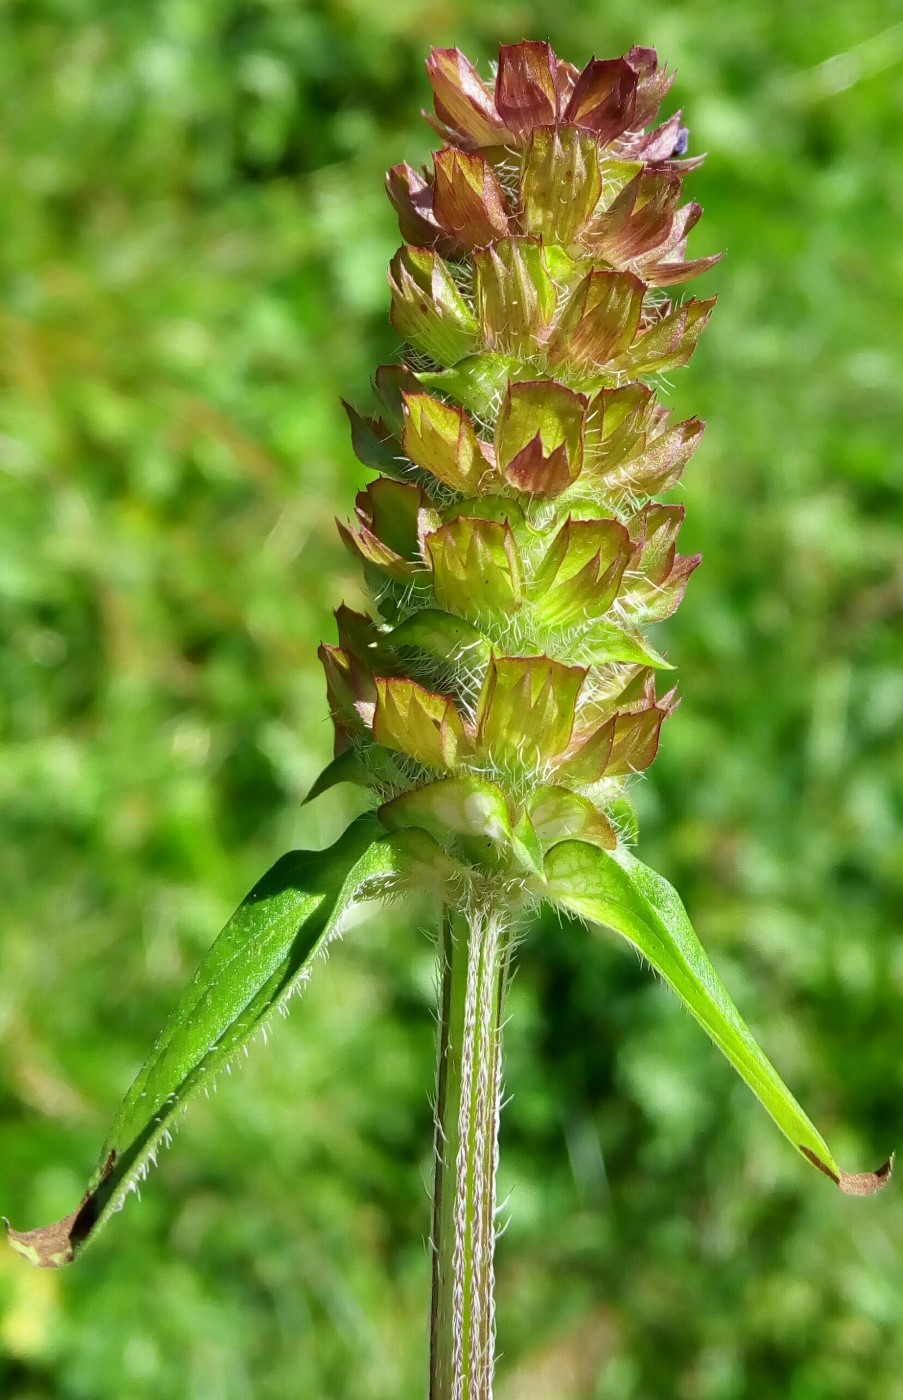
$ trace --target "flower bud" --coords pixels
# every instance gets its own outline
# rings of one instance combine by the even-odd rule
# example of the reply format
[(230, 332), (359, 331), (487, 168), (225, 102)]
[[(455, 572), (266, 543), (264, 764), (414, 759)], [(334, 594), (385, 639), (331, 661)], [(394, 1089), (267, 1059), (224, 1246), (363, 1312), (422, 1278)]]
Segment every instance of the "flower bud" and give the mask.
[(557, 306), (557, 294), (541, 241), (530, 239), (503, 239), (474, 254), (475, 298), (484, 345), (488, 349), (526, 359), (535, 353), (537, 345), (545, 340)]
[(405, 393), (404, 398), (404, 428), (402, 442), (404, 450), (413, 462), (456, 491), (476, 494), (487, 473), (495, 473), (488, 446), (477, 438), (473, 422), (463, 409), (422, 393)]
[(458, 289), (447, 266), (434, 250), (405, 246), (397, 253), (390, 266), (389, 280), (393, 295), (391, 323), (400, 335), (442, 365), (452, 365), (475, 350), (479, 342), (479, 324)]
[(599, 145), (595, 136), (574, 126), (551, 126), (534, 128), (524, 156), (521, 178), (521, 220), (524, 232), (550, 243), (568, 246), (575, 242), (592, 219), (603, 190), (602, 164)]
[(499, 471), (514, 488), (540, 495), (555, 495), (566, 489), (580, 474), (583, 458), (583, 428), (587, 404), (585, 397), (554, 381), (544, 380), (510, 384), (498, 414), (495, 435), (496, 458)]
[(541, 764), (551, 761), (568, 746), (573, 728), (577, 699), (587, 673), (585, 668), (565, 665), (545, 657), (506, 657), (494, 656), (488, 666), (477, 709), (477, 743), (480, 750), (494, 757), (497, 762)]
[(570, 297), (549, 343), (549, 364), (552, 369), (575, 371), (585, 368), (590, 370), (626, 358), (639, 328), (645, 290), (644, 284), (632, 273), (601, 270), (593, 270), (584, 277)]
[(426, 537), (426, 546), (432, 566), (435, 596), (439, 607), (471, 621), (508, 617), (520, 607), (522, 596), (522, 566), (514, 535), (509, 525), (494, 521), (460, 516)]
[(427, 767), (452, 769), (466, 753), (472, 752), (472, 745), (465, 731), (462, 719), (451, 700), (430, 691), (413, 681), (405, 678), (376, 678), (376, 699), (372, 722), (373, 739), (389, 748), (405, 754)]

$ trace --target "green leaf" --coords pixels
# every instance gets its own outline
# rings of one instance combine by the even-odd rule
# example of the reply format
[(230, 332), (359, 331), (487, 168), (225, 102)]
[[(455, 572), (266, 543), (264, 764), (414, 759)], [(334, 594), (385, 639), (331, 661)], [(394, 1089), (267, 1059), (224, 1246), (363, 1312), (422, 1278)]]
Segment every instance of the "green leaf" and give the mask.
[(639, 838), (639, 819), (636, 807), (630, 796), (626, 792), (622, 792), (607, 805), (607, 813), (616, 831), (621, 844), (628, 847), (636, 844)]
[(368, 733), (357, 735), (357, 741), (353, 747), (344, 750), (334, 758), (318, 776), (301, 805), (306, 805), (334, 787), (344, 783), (349, 783), (362, 788), (395, 786), (404, 781), (406, 776), (404, 766), (398, 754), (380, 744), (373, 742)]
[(664, 977), (756, 1095), (786, 1137), (816, 1167), (831, 1178), (848, 1195), (869, 1195), (880, 1189), (890, 1179), (891, 1161), (874, 1173), (846, 1174), (839, 1169), (828, 1147), (750, 1033), (695, 934), (678, 894), (665, 879), (622, 850), (616, 857), (575, 840), (555, 846), (545, 859), (549, 898), (584, 918), (610, 927), (630, 941)]
[(354, 749), (347, 749), (335, 757), (318, 776), (304, 800), (304, 806), (335, 786), (347, 782), (360, 786), (368, 787), (368, 772)]
[(420, 828), (440, 842), (450, 835), (482, 838), (503, 845), (510, 844), (511, 821), (504, 793), (496, 784), (475, 775), (469, 775), (440, 779), (402, 794), (382, 806), (379, 813), (381, 819), (390, 832), (405, 828)]
[(606, 814), (598, 809), (587, 797), (560, 786), (545, 785), (537, 788), (531, 795), (527, 809), (540, 846), (545, 849), (568, 839), (573, 839), (612, 851), (617, 845), (617, 836)]
[[(292, 852), (283, 857), (248, 895), (217, 938), (166, 1023), (148, 1059), (126, 1095), (80, 1205), (64, 1219), (41, 1229), (18, 1233), (7, 1226), (11, 1245), (36, 1265), (55, 1268), (69, 1262), (103, 1227), (148, 1170), (174, 1119), (198, 1091), (210, 1084), (308, 977), (311, 966), (340, 932), (342, 918), (355, 903), (372, 896), (409, 868), (408, 834), (386, 838), (376, 817), (370, 814), (353, 823), (336, 844), (323, 852)], [(419, 833), (418, 856), (426, 837)]]
[(529, 530), (525, 513), (521, 505), (512, 498), (504, 496), (472, 497), (456, 502), (446, 513), (450, 520), (458, 516), (494, 521), (510, 525), (515, 532)]
[(350, 422), (353, 450), (361, 462), (372, 469), (397, 479), (406, 480), (410, 475), (410, 467), (403, 457), (401, 445), (378, 419), (362, 417), (347, 401), (341, 400)]
[(381, 407), (382, 417), (386, 426), (395, 437), (400, 439), (404, 426), (403, 407), (403, 393), (417, 391), (418, 382), (413, 372), (406, 363), (381, 365), (377, 368), (373, 382), (373, 388)]
[(543, 849), (526, 807), (521, 813), (512, 830), (512, 848), (519, 864), (527, 871), (541, 876), (543, 872)]

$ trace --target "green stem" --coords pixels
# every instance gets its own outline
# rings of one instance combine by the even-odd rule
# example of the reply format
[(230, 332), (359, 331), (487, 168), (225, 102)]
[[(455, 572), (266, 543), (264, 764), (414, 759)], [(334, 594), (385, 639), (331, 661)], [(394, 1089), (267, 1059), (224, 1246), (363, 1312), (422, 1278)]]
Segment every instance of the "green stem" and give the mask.
[(430, 1400), (491, 1400), (495, 1336), (494, 1277), (495, 1193), (501, 1084), (501, 1015), (511, 944), (509, 929), (492, 905), (477, 902), (467, 908), (445, 909), (440, 952), (441, 987), (433, 1237)]

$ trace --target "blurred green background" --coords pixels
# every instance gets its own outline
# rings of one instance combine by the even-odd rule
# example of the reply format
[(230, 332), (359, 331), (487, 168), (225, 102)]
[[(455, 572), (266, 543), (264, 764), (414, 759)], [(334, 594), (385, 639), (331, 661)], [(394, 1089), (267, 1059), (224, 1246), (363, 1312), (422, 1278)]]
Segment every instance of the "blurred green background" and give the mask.
[[(545, 4), (258, 0), (7, 0), (0, 10), (0, 316), (0, 724), (0, 1208), (24, 1229), (72, 1208), (117, 1102), (197, 959), (250, 883), (288, 846), (331, 841), (350, 813), (343, 794), (298, 806), (331, 747), (316, 641), (334, 636), (331, 609), (358, 586), (332, 525), (367, 475), (350, 454), (338, 393), (366, 406), (371, 368), (394, 355), (384, 271), (397, 239), (381, 180), (386, 164), (427, 155), (425, 56), (430, 44), (457, 43), (485, 62), (501, 40), (548, 36), (573, 61), (653, 43), (679, 71), (674, 93), (708, 162), (689, 187), (708, 210), (693, 249), (729, 253), (698, 287), (722, 298), (712, 329), (672, 391), (675, 408), (710, 419), (705, 444), (686, 475), (686, 544), (706, 557), (666, 638), (686, 695), (641, 795), (641, 854), (679, 884), (705, 942), (764, 1043), (849, 1168), (874, 1166), (903, 1139), (901, 745), (903, 720), (901, 380), (903, 21), (896, 0)], [(866, 1202), (845, 1200), (796, 1156), (666, 990), (621, 948), (550, 920), (524, 944), (511, 1000), (502, 1180), (511, 1222), (499, 1245), (499, 1400), (846, 1400), (903, 1396), (903, 1187)], [(264, 1050), (193, 1113), (147, 1186), (75, 1271), (40, 1273), (0, 1248), (0, 1391), (6, 1400), (410, 1400), (425, 1393), (433, 979), (431, 942), (421, 920), (394, 912), (356, 927)]]

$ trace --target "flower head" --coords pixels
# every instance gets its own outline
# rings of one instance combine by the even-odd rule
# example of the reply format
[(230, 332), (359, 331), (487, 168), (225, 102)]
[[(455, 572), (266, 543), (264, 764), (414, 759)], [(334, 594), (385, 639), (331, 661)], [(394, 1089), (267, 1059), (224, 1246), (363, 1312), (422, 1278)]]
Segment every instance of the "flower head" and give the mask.
[(457, 49), (434, 50), (427, 65), (443, 147), (421, 173), (404, 164), (389, 171), (388, 188), (405, 242), (390, 264), (391, 322), (408, 347), (402, 363), (377, 373), (378, 414), (366, 419), (350, 409), (355, 450), (379, 475), (361, 495), (341, 537), (360, 560), (377, 605), (374, 619), (340, 609), (340, 646), (322, 648), (339, 749), (355, 749), (378, 794), (386, 826), (421, 825), (462, 859), (541, 867), (544, 850), (564, 834), (587, 833), (608, 849), (617, 841), (613, 815), (631, 778), (654, 761), (663, 722), (677, 703), (674, 689), (655, 680), (671, 668), (645, 635), (649, 625), (671, 616), (699, 559), (676, 550), (683, 509), (653, 499), (676, 484), (703, 431), (696, 417), (674, 423), (655, 395), (659, 377), (687, 362), (711, 313), (713, 300), (670, 300), (662, 290), (705, 271), (717, 258), (686, 259), (686, 241), (702, 210), (682, 200), (686, 136), (679, 114), (656, 126), (656, 113), (672, 81), (651, 50), (636, 48), (617, 60), (591, 60), (582, 71), (559, 60), (545, 42), (502, 46), (494, 84), (487, 83)]

